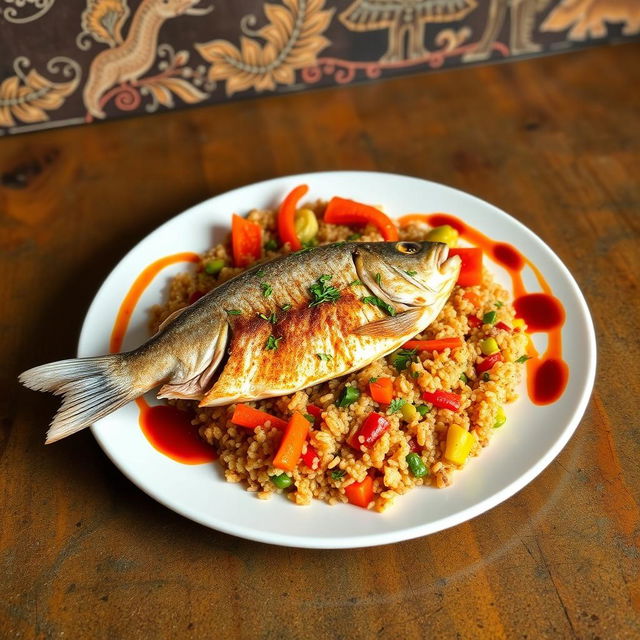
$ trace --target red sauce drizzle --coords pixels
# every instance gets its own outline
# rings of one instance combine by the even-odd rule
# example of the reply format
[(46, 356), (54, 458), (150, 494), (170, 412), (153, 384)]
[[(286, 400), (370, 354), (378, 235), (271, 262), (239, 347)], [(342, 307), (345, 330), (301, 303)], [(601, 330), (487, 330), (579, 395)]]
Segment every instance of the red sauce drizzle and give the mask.
[[(568, 367), (562, 358), (561, 328), (565, 320), (565, 312), (559, 300), (553, 296), (550, 288), (538, 267), (511, 245), (501, 242), (497, 242), (452, 215), (441, 213), (431, 214), (411, 214), (401, 217), (398, 221), (401, 227), (414, 222), (424, 222), (434, 227), (448, 224), (454, 228), (471, 244), (481, 248), (486, 255), (507, 270), (511, 278), (513, 290), (516, 315), (524, 319), (528, 326), (528, 332), (546, 332), (548, 336), (548, 345), (543, 355), (539, 355), (530, 338), (526, 354), (531, 357), (527, 362), (527, 380), (528, 394), (533, 403), (539, 405), (551, 404), (561, 397), (567, 385), (569, 373)], [(524, 285), (521, 272), (526, 265), (534, 272), (543, 293), (529, 293)]]
[[(217, 456), (214, 449), (201, 440), (196, 427), (191, 424), (189, 414), (169, 405), (150, 406), (142, 397), (135, 400), (140, 410), (139, 423), (146, 438), (154, 448), (172, 459), (185, 464), (201, 464), (215, 460)], [(160, 271), (169, 265), (181, 262), (200, 263), (200, 256), (191, 252), (184, 252), (161, 258), (145, 268), (135, 280), (120, 306), (110, 338), (110, 352), (115, 353), (121, 351), (122, 343), (134, 310), (142, 294)]]

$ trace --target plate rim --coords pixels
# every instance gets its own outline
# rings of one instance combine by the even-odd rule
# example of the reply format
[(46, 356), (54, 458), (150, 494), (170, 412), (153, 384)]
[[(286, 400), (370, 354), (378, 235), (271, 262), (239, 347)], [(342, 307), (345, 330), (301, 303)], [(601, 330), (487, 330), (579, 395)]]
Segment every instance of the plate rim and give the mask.
[[(316, 175), (325, 178), (350, 175), (373, 179), (378, 176), (412, 181), (471, 199), (478, 206), (491, 209), (492, 213), (503, 216), (546, 250), (554, 264), (564, 277), (576, 299), (587, 338), (586, 350), (587, 354), (586, 384), (582, 388), (571, 417), (546, 453), (508, 485), (470, 506), (447, 516), (411, 527), (383, 532), (352, 536), (318, 537), (270, 532), (264, 533), (250, 527), (224, 522), (211, 523), (198, 512), (168, 500), (151, 485), (130, 473), (111, 452), (104, 436), (92, 425), (90, 429), (97, 442), (112, 463), (135, 485), (159, 503), (186, 518), (212, 529), (252, 541), (296, 548), (335, 549), (371, 547), (409, 540), (439, 532), (465, 522), (494, 508), (514, 495), (540, 475), (560, 453), (577, 429), (584, 415), (593, 390), (597, 365), (597, 347), (594, 323), (588, 304), (575, 278), (549, 245), (528, 227), (505, 211), (475, 195), (454, 187), (415, 176), (378, 171), (334, 170), (279, 176), (240, 186), (205, 199), (172, 216), (149, 232), (127, 251), (113, 267), (98, 288), (84, 317), (78, 342), (77, 353), (79, 358), (87, 326), (87, 321), (103, 287), (116, 269), (154, 235), (179, 218), (221, 197), (230, 197), (249, 188), (265, 188), (272, 184), (300, 181), (311, 182)], [(369, 512), (375, 517), (381, 517), (378, 513)]]

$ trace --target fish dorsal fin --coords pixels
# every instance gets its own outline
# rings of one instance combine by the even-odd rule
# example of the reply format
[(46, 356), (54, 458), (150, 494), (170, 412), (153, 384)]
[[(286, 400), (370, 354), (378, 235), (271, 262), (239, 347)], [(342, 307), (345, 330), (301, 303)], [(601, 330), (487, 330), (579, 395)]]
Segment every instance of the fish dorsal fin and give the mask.
[(419, 323), (424, 313), (424, 309), (418, 308), (404, 312), (392, 317), (388, 317), (368, 323), (357, 328), (353, 332), (353, 334), (380, 338), (390, 338), (419, 332)]
[(158, 329), (158, 333), (165, 329), (167, 325), (174, 321), (177, 317), (183, 313), (188, 307), (184, 307), (173, 312), (160, 324)]

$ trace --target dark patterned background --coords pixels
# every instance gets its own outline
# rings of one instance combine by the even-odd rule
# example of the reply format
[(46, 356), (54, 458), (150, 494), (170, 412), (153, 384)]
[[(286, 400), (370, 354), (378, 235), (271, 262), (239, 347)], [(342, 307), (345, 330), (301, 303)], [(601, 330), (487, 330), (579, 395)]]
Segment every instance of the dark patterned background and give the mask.
[(0, 0), (0, 135), (82, 123), (193, 105), (365, 80), (507, 58), (557, 52), (589, 44), (635, 39), (640, 33), (640, 0), (277, 0), (267, 3), (256, 0)]

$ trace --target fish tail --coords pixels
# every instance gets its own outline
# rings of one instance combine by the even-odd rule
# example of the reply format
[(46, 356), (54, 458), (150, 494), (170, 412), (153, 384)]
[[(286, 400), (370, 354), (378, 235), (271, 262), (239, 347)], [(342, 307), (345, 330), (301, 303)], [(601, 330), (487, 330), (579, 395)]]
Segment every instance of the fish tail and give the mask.
[(63, 402), (51, 423), (46, 439), (46, 444), (54, 442), (81, 430), (147, 391), (135, 383), (129, 362), (130, 354), (114, 354), (105, 356), (63, 360), (38, 366), (23, 372), (19, 377), (20, 382), (32, 390), (47, 391), (63, 396)]

